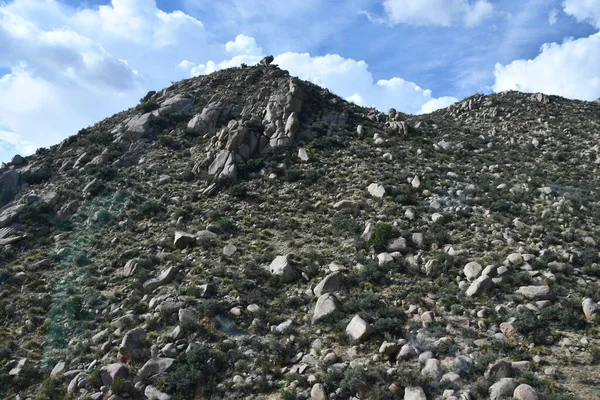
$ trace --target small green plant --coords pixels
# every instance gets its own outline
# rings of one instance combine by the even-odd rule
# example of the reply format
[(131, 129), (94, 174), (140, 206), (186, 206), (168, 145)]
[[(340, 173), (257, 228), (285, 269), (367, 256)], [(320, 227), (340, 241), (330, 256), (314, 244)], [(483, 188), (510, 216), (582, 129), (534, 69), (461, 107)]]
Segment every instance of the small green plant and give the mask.
[(386, 223), (380, 223), (382, 222), (376, 224), (374, 228), (371, 236), (369, 240), (369, 244), (373, 246), (376, 251), (384, 251), (387, 245), (388, 241), (392, 238), (393, 234), (393, 230), (392, 226)]

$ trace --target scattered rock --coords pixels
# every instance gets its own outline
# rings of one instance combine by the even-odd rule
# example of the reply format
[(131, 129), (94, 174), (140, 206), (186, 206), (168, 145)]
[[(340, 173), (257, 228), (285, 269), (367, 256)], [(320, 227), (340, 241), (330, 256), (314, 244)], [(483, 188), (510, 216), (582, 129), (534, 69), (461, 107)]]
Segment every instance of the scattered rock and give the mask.
[(359, 341), (363, 341), (369, 338), (372, 333), (374, 333), (374, 328), (359, 316), (356, 314), (346, 328), (346, 333), (353, 339)]

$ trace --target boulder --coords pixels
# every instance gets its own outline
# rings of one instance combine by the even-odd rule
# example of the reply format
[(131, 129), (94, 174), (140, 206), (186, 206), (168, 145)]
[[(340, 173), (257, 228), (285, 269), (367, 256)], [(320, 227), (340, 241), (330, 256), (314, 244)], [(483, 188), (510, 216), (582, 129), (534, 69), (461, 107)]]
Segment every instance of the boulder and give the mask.
[(323, 385), (319, 383), (315, 383), (312, 388), (311, 391), (310, 396), (311, 394), (311, 400), (328, 400), (328, 396)]
[(118, 378), (123, 379), (127, 379), (129, 376), (129, 370), (124, 364), (120, 363), (115, 363), (105, 366), (100, 369), (100, 374), (103, 385), (110, 387), (113, 381)]
[(427, 397), (422, 387), (406, 387), (404, 391), (404, 400), (427, 400)]
[(480, 296), (487, 292), (492, 286), (493, 288), (493, 283), (489, 276), (484, 275), (476, 278), (467, 290), (465, 294), (469, 297), (475, 297)]
[(163, 374), (169, 370), (175, 361), (175, 359), (166, 357), (164, 358), (153, 358), (149, 360), (142, 366), (138, 372), (138, 377), (141, 379), (146, 379), (154, 376)]
[(27, 205), (21, 204), (15, 205), (5, 209), (0, 215), (0, 228), (3, 228), (12, 224), (25, 209)]
[(346, 333), (354, 340), (363, 341), (369, 338), (371, 334), (375, 332), (374, 328), (358, 315), (355, 315), (351, 321), (346, 328)]
[(130, 141), (135, 142), (142, 138), (149, 132), (152, 115), (152, 113), (145, 113), (145, 114), (133, 117), (127, 124), (126, 127), (125, 137), (127, 137)]
[(297, 279), (298, 275), (289, 260), (289, 255), (285, 255), (281, 256), (277, 256), (272, 262), (269, 267), (269, 272), (273, 275), (281, 276), (284, 283), (285, 282), (291, 282)]
[(174, 237), (174, 244), (175, 248), (179, 249), (183, 249), (192, 245), (196, 242), (196, 237), (192, 234), (181, 231), (176, 231)]
[(319, 322), (325, 318), (334, 315), (338, 313), (342, 310), (342, 306), (338, 299), (332, 293), (326, 293), (321, 295), (317, 301), (312, 319), (312, 323), (314, 324)]
[(585, 298), (582, 303), (582, 307), (584, 314), (588, 320), (593, 320), (599, 317), (600, 317), (600, 305), (592, 300), (591, 298)]
[(129, 277), (133, 276), (136, 272), (140, 270), (143, 265), (143, 261), (139, 259), (134, 259), (128, 260), (124, 267), (123, 272), (123, 276), (125, 277)]
[(23, 166), (27, 165), (27, 160), (23, 157), (22, 156), (17, 154), (11, 159), (11, 163), (14, 167), (19, 168)]
[(128, 361), (137, 359), (139, 357), (139, 353), (142, 341), (146, 336), (146, 331), (141, 328), (136, 328), (126, 333), (121, 342), (119, 349), (119, 354), (122, 361)]
[(341, 287), (341, 275), (339, 272), (335, 272), (326, 276), (314, 289), (313, 291), (316, 296), (320, 296), (327, 293), (338, 291)]
[(373, 183), (369, 185), (367, 189), (371, 196), (378, 198), (382, 198), (385, 196), (386, 192), (385, 188), (381, 184)]
[(309, 156), (307, 152), (304, 148), (300, 148), (298, 151), (298, 157), (301, 161), (306, 162), (310, 161), (309, 160)]
[(472, 281), (477, 278), (479, 277), (483, 270), (483, 268), (480, 263), (474, 262), (470, 262), (465, 265), (463, 272), (468, 281)]
[(424, 366), (421, 372), (422, 375), (430, 378), (434, 381), (440, 381), (443, 374), (443, 370), (441, 364), (439, 360), (435, 358), (431, 358), (426, 361)]
[(516, 400), (538, 400), (538, 396), (537, 392), (534, 388), (529, 385), (525, 384), (520, 384), (514, 391), (512, 397)]
[(389, 252), (394, 252), (398, 251), (401, 252), (405, 252), (407, 249), (407, 242), (405, 238), (400, 237), (400, 238), (391, 239), (387, 244), (386, 250)]
[(177, 267), (172, 266), (161, 272), (158, 278), (151, 279), (147, 281), (143, 284), (144, 290), (146, 293), (150, 293), (159, 287), (172, 281), (177, 272)]
[(147, 400), (171, 400), (172, 396), (166, 393), (160, 391), (155, 387), (151, 385), (147, 385), (144, 391), (144, 395), (145, 395)]
[(495, 383), (489, 388), (490, 400), (499, 400), (503, 398), (511, 397), (513, 393), (517, 386), (516, 381), (512, 378), (503, 378)]
[(549, 300), (553, 298), (553, 294), (550, 287), (542, 285), (543, 286), (523, 286), (518, 289), (516, 293), (521, 295), (530, 300)]

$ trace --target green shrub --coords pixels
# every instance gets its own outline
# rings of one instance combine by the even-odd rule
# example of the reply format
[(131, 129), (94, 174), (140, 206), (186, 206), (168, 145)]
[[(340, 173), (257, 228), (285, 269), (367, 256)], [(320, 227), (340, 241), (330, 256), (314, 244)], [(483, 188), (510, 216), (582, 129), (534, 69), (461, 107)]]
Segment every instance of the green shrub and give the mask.
[(197, 388), (200, 388), (201, 393), (200, 398), (209, 398), (214, 392), (218, 383), (222, 380), (222, 376), (226, 369), (226, 360), (224, 354), (217, 350), (211, 348), (206, 345), (201, 345), (187, 353), (181, 354), (177, 359), (177, 365), (173, 372), (167, 377), (167, 382), (183, 400), (198, 398)]
[(60, 400), (64, 399), (65, 390), (59, 378), (46, 378), (42, 383), (37, 392), (35, 396), (35, 400)]
[(394, 232), (392, 226), (386, 223), (380, 223), (382, 222), (376, 224), (374, 228), (370, 239), (369, 240), (369, 244), (373, 246), (376, 251), (385, 251), (388, 241), (392, 238)]
[(143, 113), (147, 113), (156, 110), (160, 107), (157, 102), (151, 100), (145, 101), (142, 99), (138, 105), (136, 107), (137, 110)]

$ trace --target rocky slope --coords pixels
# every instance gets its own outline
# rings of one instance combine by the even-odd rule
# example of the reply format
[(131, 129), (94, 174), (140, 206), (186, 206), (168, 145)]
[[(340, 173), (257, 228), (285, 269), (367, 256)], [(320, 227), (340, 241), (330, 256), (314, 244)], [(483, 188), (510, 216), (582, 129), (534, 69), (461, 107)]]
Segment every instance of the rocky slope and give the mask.
[(157, 93), (151, 91), (138, 105), (79, 132), (58, 145), (2, 166), (0, 183), (0, 396), (10, 399), (456, 399), (600, 399), (600, 299), (599, 104), (515, 92), (474, 96), (433, 114), (416, 116), (361, 108), (267, 63), (230, 69), (177, 83)]

